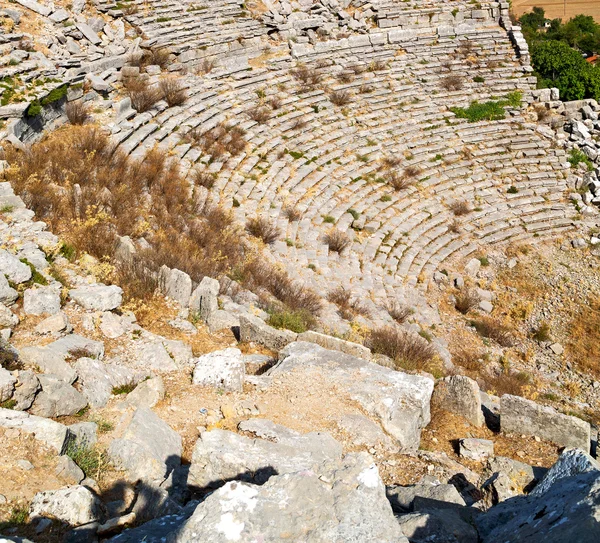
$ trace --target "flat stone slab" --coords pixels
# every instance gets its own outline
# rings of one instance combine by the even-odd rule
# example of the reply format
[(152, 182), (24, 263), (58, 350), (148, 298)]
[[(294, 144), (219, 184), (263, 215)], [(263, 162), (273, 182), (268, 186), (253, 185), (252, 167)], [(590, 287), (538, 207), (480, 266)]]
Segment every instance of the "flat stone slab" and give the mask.
[(511, 395), (502, 395), (501, 400), (500, 416), (501, 424), (501, 430), (505, 433), (532, 435), (545, 439), (566, 447), (576, 447), (589, 454), (591, 434), (590, 424), (576, 417), (564, 415), (549, 407), (539, 405), (530, 400)]

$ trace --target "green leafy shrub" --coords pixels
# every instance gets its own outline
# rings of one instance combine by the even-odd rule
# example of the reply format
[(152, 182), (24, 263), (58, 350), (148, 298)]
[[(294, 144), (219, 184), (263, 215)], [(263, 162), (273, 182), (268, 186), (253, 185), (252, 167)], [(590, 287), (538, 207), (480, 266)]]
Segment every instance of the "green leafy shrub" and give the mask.
[(580, 163), (584, 163), (587, 167), (589, 171), (592, 171), (594, 168), (593, 162), (579, 149), (572, 149), (569, 156), (568, 160), (573, 168), (577, 167)]

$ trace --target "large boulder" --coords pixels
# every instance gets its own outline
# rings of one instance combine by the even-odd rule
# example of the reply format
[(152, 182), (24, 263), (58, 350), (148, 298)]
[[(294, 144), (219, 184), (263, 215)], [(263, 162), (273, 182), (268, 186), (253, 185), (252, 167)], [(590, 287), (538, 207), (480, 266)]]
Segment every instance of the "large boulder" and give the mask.
[(34, 519), (40, 517), (53, 518), (64, 522), (72, 526), (78, 526), (92, 522), (101, 519), (103, 515), (102, 504), (98, 497), (87, 488), (83, 486), (75, 486), (56, 490), (40, 492), (35, 495), (30, 505), (30, 518)]
[(394, 511), (398, 513), (406, 513), (414, 511), (414, 504), (415, 500), (425, 503), (430, 503), (431, 507), (442, 507), (446, 504), (466, 506), (465, 501), (454, 486), (450, 484), (436, 484), (423, 483), (409, 486), (397, 486), (389, 487), (386, 492)]
[(547, 492), (555, 482), (566, 477), (571, 477), (579, 474), (593, 471), (600, 472), (600, 464), (593, 458), (589, 455), (578, 449), (565, 449), (552, 467), (548, 471), (543, 478), (529, 495), (536, 496), (540, 496)]
[(25, 290), (23, 297), (23, 309), (26, 314), (31, 315), (52, 315), (57, 313), (60, 311), (61, 303), (60, 295), (56, 288), (50, 287), (38, 287)]
[(501, 399), (501, 430), (505, 433), (511, 433), (533, 435), (566, 447), (574, 447), (582, 449), (585, 453), (589, 453), (591, 436), (590, 424), (576, 417), (564, 415), (549, 407), (540, 405), (530, 400), (511, 395), (503, 395)]
[(181, 437), (166, 423), (148, 408), (143, 407), (137, 409), (121, 438), (113, 440), (108, 449), (108, 453), (115, 466), (126, 471), (126, 479), (133, 482), (141, 480), (151, 484), (161, 483), (173, 469), (180, 465), (181, 461), (182, 445)]
[(432, 398), (432, 405), (438, 408), (463, 417), (475, 426), (482, 426), (484, 422), (484, 417), (482, 409), (479, 387), (475, 381), (465, 376), (455, 375), (438, 380)]
[(342, 455), (342, 446), (328, 434), (314, 432), (303, 435), (264, 419), (254, 419), (240, 424), (240, 429), (264, 438), (255, 439), (224, 430), (214, 430), (202, 433), (194, 448), (189, 476), (189, 483), (197, 487), (202, 488), (218, 485), (225, 480), (238, 479), (261, 483), (268, 479), (271, 475), (289, 473), (303, 469), (312, 469), (328, 460), (339, 460)]
[(235, 348), (229, 348), (203, 355), (195, 360), (195, 366), (193, 374), (193, 384), (216, 387), (228, 391), (242, 391), (245, 375), (245, 363), (241, 351)]
[(240, 326), (240, 338), (242, 342), (253, 342), (264, 346), (274, 351), (279, 351), (292, 342), (296, 340), (297, 334), (288, 330), (280, 330), (272, 327), (267, 324), (258, 316), (241, 314), (239, 318)]
[(66, 447), (71, 436), (68, 428), (64, 425), (49, 419), (32, 415), (21, 411), (16, 411), (8, 409), (0, 408), (0, 427), (7, 428), (17, 429), (23, 432), (33, 434), (35, 438), (56, 450), (61, 455)]
[(229, 482), (206, 498), (182, 527), (167, 538), (168, 543), (219, 543), (260, 541), (264, 543), (279, 543), (284, 540), (308, 543), (358, 542), (363, 543), (407, 543), (392, 512), (376, 467), (368, 454), (350, 454), (317, 473), (308, 469), (273, 476), (261, 486), (235, 481)]
[(597, 543), (600, 539), (600, 524), (597, 519), (600, 518), (600, 472), (594, 471), (571, 477), (567, 477), (554, 484), (542, 496), (520, 496), (507, 500), (491, 509), (486, 514), (478, 516), (476, 523), (482, 543), (564, 543), (568, 542), (587, 543)]
[(432, 379), (422, 376), (405, 374), (340, 352), (327, 350), (315, 344), (304, 342), (293, 342), (280, 353), (280, 362), (268, 371), (268, 375), (275, 376), (293, 372), (312, 374), (317, 373), (325, 377), (327, 381), (334, 383), (337, 389), (359, 403), (366, 413), (378, 421), (386, 432), (396, 440), (399, 448), (403, 452), (415, 451), (419, 448), (421, 431), (430, 421), (430, 408), (429, 404), (434, 384)]
[(113, 285), (108, 286), (101, 284), (94, 284), (96, 285), (84, 286), (69, 291), (69, 297), (86, 310), (95, 311), (109, 311), (117, 308), (121, 305), (123, 292), (120, 287)]

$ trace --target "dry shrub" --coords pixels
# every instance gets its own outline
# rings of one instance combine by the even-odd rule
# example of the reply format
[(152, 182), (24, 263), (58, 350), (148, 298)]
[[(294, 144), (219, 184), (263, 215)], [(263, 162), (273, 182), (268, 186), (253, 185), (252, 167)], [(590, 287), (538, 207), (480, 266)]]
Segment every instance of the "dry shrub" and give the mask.
[(461, 76), (454, 74), (456, 75), (448, 75), (444, 77), (440, 80), (440, 85), (444, 90), (449, 91), (457, 91), (462, 89), (464, 85), (463, 79)]
[(292, 127), (293, 130), (300, 130), (306, 127), (307, 123), (303, 118), (299, 117), (293, 122)]
[(125, 298), (129, 300), (135, 299), (144, 300), (150, 300), (154, 295), (158, 286), (157, 274), (152, 269), (152, 258), (150, 254), (143, 253), (136, 255), (136, 259), (128, 260), (122, 260), (116, 261), (116, 281), (123, 289)]
[(422, 169), (418, 166), (416, 165), (412, 165), (405, 168), (403, 174), (405, 177), (414, 178), (418, 177), (422, 173)]
[(473, 42), (469, 40), (464, 40), (466, 41), (462, 41), (459, 47), (458, 51), (462, 56), (466, 57), (470, 56), (473, 52), (474, 50), (474, 46)]
[(341, 285), (328, 293), (327, 299), (338, 307), (339, 313), (341, 317), (347, 320), (352, 320), (355, 316), (360, 315), (367, 317), (370, 317), (370, 310), (359, 300), (353, 297), (352, 293)]
[(316, 68), (301, 64), (291, 71), (292, 76), (300, 83), (303, 88), (307, 90), (311, 90), (315, 88), (322, 80), (322, 75)]
[(257, 123), (262, 124), (266, 122), (270, 117), (270, 112), (266, 107), (256, 106), (247, 111), (248, 117)]
[(600, 375), (600, 350), (598, 347), (600, 344), (600, 298), (589, 298), (585, 303), (583, 300), (578, 309), (577, 313), (573, 315), (569, 328), (569, 334), (568, 353), (580, 369), (588, 372), (596, 376)]
[(335, 252), (340, 253), (345, 249), (351, 244), (351, 239), (346, 233), (335, 228), (333, 228), (325, 234), (324, 239), (330, 250)]
[(478, 306), (479, 302), (479, 297), (475, 291), (470, 289), (465, 289), (456, 292), (455, 296), (455, 301), (454, 305), (457, 310), (461, 313), (466, 314), (472, 309)]
[(334, 91), (329, 94), (329, 99), (334, 105), (342, 107), (350, 103), (351, 101), (351, 94), (347, 91), (342, 90), (338, 91)]
[(414, 178), (410, 176), (398, 174), (398, 173), (394, 171), (389, 171), (384, 177), (385, 182), (392, 187), (397, 191), (403, 190), (408, 188), (414, 184)]
[(312, 290), (298, 282), (293, 281), (284, 271), (276, 268), (262, 259), (254, 259), (244, 266), (242, 272), (244, 285), (254, 292), (260, 289), (264, 289), (286, 306), (290, 310), (295, 312), (304, 311), (316, 316), (322, 308), (322, 298)]
[(137, 4), (135, 4), (131, 3), (126, 5), (121, 8), (121, 10), (124, 16), (131, 16), (136, 14), (139, 12), (139, 8)]
[(402, 157), (397, 156), (385, 155), (381, 160), (381, 164), (380, 169), (385, 170), (391, 170), (399, 167), (402, 162)]
[(294, 222), (299, 221), (302, 217), (302, 213), (298, 208), (291, 206), (286, 206), (283, 210), (283, 212), (285, 216), (290, 222)]
[(217, 126), (201, 134), (196, 130), (188, 136), (193, 145), (199, 145), (205, 154), (210, 155), (216, 160), (228, 152), (232, 156), (236, 156), (243, 152), (247, 144), (245, 137), (246, 133), (242, 128), (224, 123), (219, 123)]
[(462, 346), (457, 349), (452, 351), (452, 362), (470, 372), (472, 375), (477, 376), (482, 367), (481, 361), (486, 357), (485, 353), (479, 350), (472, 349)]
[(273, 110), (277, 110), (281, 108), (282, 103), (281, 99), (278, 97), (273, 97), (268, 100), (268, 103)]
[(262, 240), (266, 244), (272, 244), (278, 239), (281, 234), (280, 228), (270, 222), (267, 218), (258, 216), (258, 217), (249, 218), (246, 222), (245, 229), (251, 235)]
[(158, 65), (161, 69), (165, 69), (168, 66), (170, 58), (170, 53), (167, 48), (161, 47), (163, 48), (155, 48), (144, 51), (141, 60), (141, 66)]
[(368, 94), (374, 92), (375, 89), (374, 88), (372, 85), (364, 84), (360, 86), (358, 92), (361, 94)]
[(366, 345), (376, 354), (382, 354), (393, 359), (398, 369), (402, 369), (419, 370), (426, 369), (436, 354), (435, 349), (424, 339), (418, 335), (398, 327), (392, 327), (388, 326), (370, 330)]
[(450, 224), (447, 229), (452, 233), (458, 234), (461, 230), (461, 222), (456, 219), (454, 219)]
[(163, 97), (170, 107), (177, 106), (184, 104), (187, 99), (187, 92), (184, 88), (181, 80), (173, 76), (168, 76), (161, 79), (159, 83), (159, 89)]
[(462, 216), (467, 214), (471, 212), (470, 204), (465, 200), (457, 200), (452, 202), (449, 206), (451, 210), (455, 216)]
[(534, 107), (535, 114), (536, 112), (537, 120), (540, 122), (545, 122), (551, 115), (551, 114), (550, 110), (543, 105), (539, 104)]
[(77, 101), (68, 102), (66, 105), (65, 111), (67, 118), (72, 125), (83, 125), (90, 118), (88, 106), (81, 100), (75, 100)]
[(351, 83), (354, 79), (355, 75), (353, 71), (342, 71), (337, 75), (337, 79), (342, 83), (346, 84)]
[(356, 64), (349, 67), (349, 68), (355, 75), (359, 75), (363, 73), (367, 70), (367, 67), (363, 64)]
[(206, 188), (210, 190), (214, 186), (217, 176), (216, 172), (210, 172), (204, 169), (195, 169), (192, 175), (192, 178), (195, 185), (201, 186)]
[(381, 71), (386, 70), (388, 67), (387, 61), (379, 60), (377, 61), (373, 61), (369, 64), (368, 69), (368, 71), (373, 72)]
[(524, 388), (531, 384), (531, 377), (526, 372), (512, 372), (508, 371), (494, 376), (485, 376), (484, 379), (486, 390), (490, 391), (499, 396), (506, 394), (522, 396), (524, 392)]
[(156, 103), (162, 99), (162, 93), (159, 87), (149, 85), (147, 79), (140, 76), (141, 77), (128, 78), (125, 83), (125, 86), (127, 94), (131, 100), (132, 107), (137, 111), (141, 113), (145, 112), (151, 109)]
[(413, 313), (414, 315), (414, 310), (409, 306), (405, 304), (401, 303), (396, 300), (393, 300), (387, 304), (386, 308), (389, 315), (399, 324), (403, 324)]
[(502, 323), (491, 317), (484, 317), (472, 322), (472, 324), (481, 336), (494, 340), (501, 346), (508, 347), (512, 346), (514, 342), (512, 330)]

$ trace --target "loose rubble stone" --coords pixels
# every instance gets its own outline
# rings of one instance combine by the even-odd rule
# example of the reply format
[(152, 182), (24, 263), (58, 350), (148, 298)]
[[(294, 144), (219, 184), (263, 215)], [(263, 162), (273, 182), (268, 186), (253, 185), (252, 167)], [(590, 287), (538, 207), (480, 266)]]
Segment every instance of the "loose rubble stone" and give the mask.
[(501, 399), (501, 428), (503, 432), (538, 436), (543, 439), (549, 440), (566, 447), (578, 447), (588, 454), (590, 450), (590, 424), (580, 419), (559, 413), (551, 407), (541, 406), (530, 400), (510, 395), (503, 395)]
[(258, 317), (250, 315), (240, 315), (240, 337), (242, 342), (252, 342), (257, 343), (275, 351), (279, 351), (292, 342), (296, 340), (297, 334), (288, 330), (278, 330), (266, 324), (263, 320)]
[(49, 517), (57, 519), (67, 523), (72, 526), (79, 526), (102, 518), (102, 506), (100, 500), (89, 490), (83, 486), (75, 486), (73, 487), (50, 491), (41, 492), (35, 495), (30, 505), (30, 518), (45, 517)]
[(465, 376), (455, 375), (439, 380), (436, 384), (432, 398), (432, 404), (442, 410), (462, 416), (475, 426), (481, 427), (484, 422), (484, 415), (482, 409), (479, 387), (475, 381)]
[(428, 378), (396, 371), (335, 351), (329, 351), (315, 344), (303, 342), (293, 342), (280, 353), (280, 362), (268, 371), (267, 375), (275, 376), (294, 371), (316, 371), (327, 377), (328, 381), (335, 384), (339, 391), (348, 394), (353, 400), (357, 401), (366, 412), (380, 422), (384, 430), (397, 441), (400, 452), (415, 451), (419, 448), (421, 429), (429, 423), (430, 417), (429, 405), (434, 383)]
[(493, 441), (482, 439), (466, 438), (459, 441), (459, 453), (461, 457), (476, 461), (482, 461), (489, 457), (493, 456), (494, 450), (494, 446)]
[(10, 281), (15, 284), (20, 284), (30, 280), (32, 275), (32, 271), (27, 265), (23, 263), (15, 256), (9, 253), (5, 249), (0, 249), (0, 275), (4, 275)]
[(0, 327), (6, 327), (11, 328), (15, 326), (19, 323), (19, 319), (17, 315), (12, 312), (9, 308), (3, 305), (0, 305)]
[(101, 361), (85, 357), (81, 357), (74, 365), (77, 374), (81, 392), (91, 406), (95, 408), (104, 407), (110, 398), (113, 387), (110, 377), (105, 365)]
[(201, 356), (195, 360), (195, 366), (193, 374), (193, 384), (216, 387), (228, 391), (241, 391), (243, 387), (245, 372), (245, 363), (241, 351), (234, 348), (229, 348), (223, 350), (217, 351)]
[(17, 382), (17, 380), (9, 371), (4, 368), (0, 367), (0, 403), (4, 402), (8, 400), (12, 397), (15, 390), (15, 385)]
[(59, 459), (56, 470), (56, 475), (68, 484), (78, 484), (85, 479), (85, 474), (70, 457), (66, 455), (61, 455)]
[(39, 375), (39, 379), (42, 389), (36, 396), (29, 410), (32, 414), (49, 418), (76, 414), (88, 405), (87, 399), (76, 389), (58, 377), (48, 373), (48, 375)]
[(41, 386), (39, 380), (34, 372), (26, 370), (19, 370), (16, 384), (12, 398), (16, 402), (14, 409), (23, 411), (30, 408), (34, 400), (37, 393), (41, 390)]
[(0, 302), (3, 304), (10, 305), (15, 302), (18, 298), (18, 292), (10, 286), (8, 281), (6, 277), (3, 273), (0, 273)]
[(60, 296), (56, 289), (52, 287), (40, 287), (28, 289), (24, 292), (23, 304), (23, 308), (26, 314), (35, 315), (52, 315), (58, 313), (61, 305)]
[(57, 313), (41, 321), (34, 329), (36, 333), (41, 335), (52, 334), (57, 334), (63, 331), (69, 333), (72, 328), (70, 325), (68, 318), (64, 312), (58, 312)]
[(92, 311), (110, 311), (119, 307), (122, 301), (122, 292), (121, 288), (114, 285), (107, 286), (100, 284), (89, 286), (69, 290), (69, 297), (85, 309)]
[(128, 394), (125, 403), (128, 405), (136, 407), (145, 407), (150, 408), (154, 406), (165, 397), (165, 390), (163, 381), (160, 376), (156, 376), (139, 383), (134, 390)]

